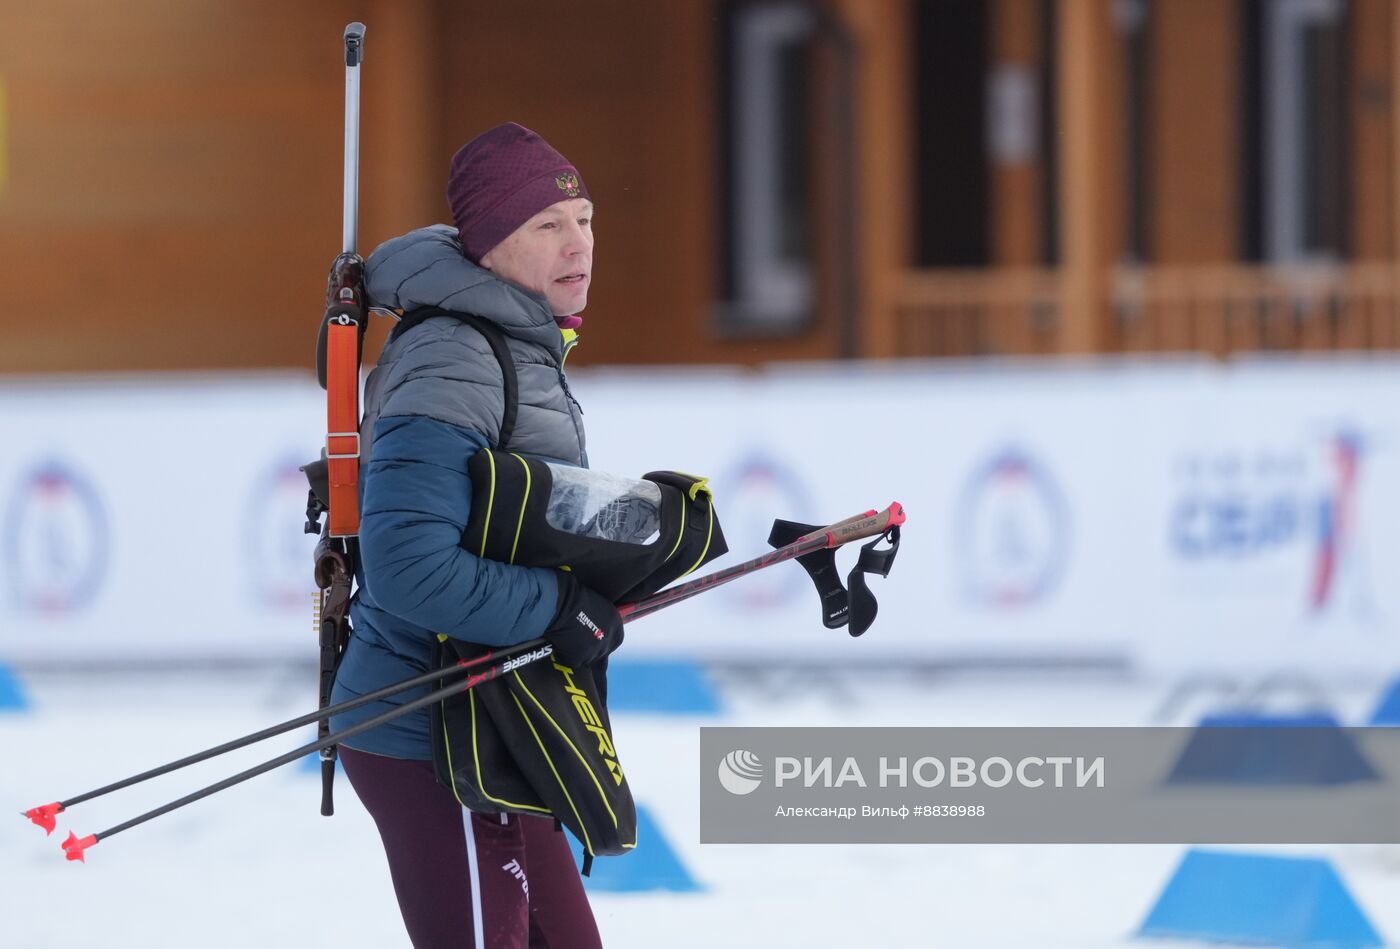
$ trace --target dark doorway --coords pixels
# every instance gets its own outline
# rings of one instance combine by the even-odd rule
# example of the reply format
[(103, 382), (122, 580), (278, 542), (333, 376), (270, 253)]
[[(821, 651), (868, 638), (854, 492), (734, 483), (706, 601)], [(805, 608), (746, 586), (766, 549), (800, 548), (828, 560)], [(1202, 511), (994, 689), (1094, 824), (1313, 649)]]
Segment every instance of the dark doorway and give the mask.
[(990, 261), (990, 187), (986, 145), (989, 5), (981, 0), (920, 0), (914, 5), (913, 54), (915, 127), (914, 202), (915, 265), (929, 267), (986, 266)]

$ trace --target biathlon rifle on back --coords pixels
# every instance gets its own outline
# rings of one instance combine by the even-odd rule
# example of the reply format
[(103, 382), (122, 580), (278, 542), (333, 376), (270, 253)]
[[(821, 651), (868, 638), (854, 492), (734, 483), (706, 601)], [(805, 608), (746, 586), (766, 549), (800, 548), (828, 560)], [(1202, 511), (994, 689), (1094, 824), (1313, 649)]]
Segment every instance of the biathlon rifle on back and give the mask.
[[(319, 592), (316, 611), (319, 642), (319, 691), (321, 708), (328, 706), (337, 668), (349, 638), (349, 611), (354, 571), (355, 543), (359, 528), (358, 478), (360, 454), (360, 371), (367, 315), (363, 260), (357, 253), (360, 70), (364, 53), (365, 25), (354, 21), (344, 31), (345, 85), (345, 114), (342, 248), (331, 267), (316, 349), (317, 378), (327, 394), (327, 431), (322, 459), (303, 468), (312, 486), (308, 496), (306, 532), (322, 535), (316, 547), (314, 577)], [(332, 743), (320, 749), (322, 784), (321, 814), (333, 815), (332, 788), (336, 765), (336, 746)], [(319, 740), (330, 734), (328, 717), (318, 724)]]

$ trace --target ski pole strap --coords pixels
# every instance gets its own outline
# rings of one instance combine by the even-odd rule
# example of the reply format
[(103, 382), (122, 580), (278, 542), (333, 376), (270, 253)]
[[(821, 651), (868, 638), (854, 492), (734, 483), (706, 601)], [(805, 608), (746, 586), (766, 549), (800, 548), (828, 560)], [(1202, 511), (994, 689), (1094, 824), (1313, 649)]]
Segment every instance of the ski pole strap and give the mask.
[[(820, 601), (823, 625), (830, 629), (840, 628), (848, 623), (849, 603), (847, 591), (842, 584), (835, 563), (835, 548), (826, 548), (795, 558), (810, 576), (817, 590)], [(823, 529), (819, 526), (779, 519), (775, 520), (767, 542), (773, 548), (785, 547), (803, 537)]]
[[(878, 604), (866, 581), (866, 574), (877, 574), (882, 577), (887, 577), (891, 569), (899, 547), (900, 528), (896, 525), (888, 528), (885, 534), (862, 546), (856, 565), (848, 575), (849, 595), (849, 631), (851, 636), (856, 637), (864, 633), (874, 621), (878, 610)], [(887, 542), (891, 545), (882, 551), (875, 548), (882, 542)]]
[[(849, 573), (846, 586), (842, 584), (835, 562), (836, 547), (821, 549), (796, 558), (812, 579), (820, 599), (823, 625), (830, 629), (848, 626), (853, 637), (862, 635), (873, 622), (878, 610), (878, 604), (866, 581), (866, 574), (874, 573), (884, 577), (888, 576), (898, 550), (902, 509), (883, 533), (862, 547), (856, 565)], [(830, 528), (776, 519), (768, 539), (769, 546), (782, 548), (801, 539)], [(891, 545), (882, 551), (876, 547), (883, 541)], [(867, 512), (866, 519), (875, 513)]]
[(479, 315), (430, 306), (415, 309), (404, 313), (390, 335), (390, 341), (395, 340), (414, 327), (432, 317), (447, 316), (469, 325), (480, 333), (489, 345), (501, 371), (502, 377), (504, 405), (499, 437), (493, 447), (498, 451), (507, 450), (515, 427), (519, 400), (517, 372), (503, 332), (496, 323)]

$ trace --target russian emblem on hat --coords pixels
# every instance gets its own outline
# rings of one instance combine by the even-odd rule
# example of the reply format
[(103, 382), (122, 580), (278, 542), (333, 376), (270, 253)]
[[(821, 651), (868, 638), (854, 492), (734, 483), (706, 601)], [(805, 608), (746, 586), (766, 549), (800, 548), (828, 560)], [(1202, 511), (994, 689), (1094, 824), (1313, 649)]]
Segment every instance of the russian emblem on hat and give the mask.
[(560, 175), (555, 178), (555, 183), (558, 188), (563, 191), (571, 198), (578, 197), (579, 193), (579, 183), (576, 175), (569, 172), (568, 174)]

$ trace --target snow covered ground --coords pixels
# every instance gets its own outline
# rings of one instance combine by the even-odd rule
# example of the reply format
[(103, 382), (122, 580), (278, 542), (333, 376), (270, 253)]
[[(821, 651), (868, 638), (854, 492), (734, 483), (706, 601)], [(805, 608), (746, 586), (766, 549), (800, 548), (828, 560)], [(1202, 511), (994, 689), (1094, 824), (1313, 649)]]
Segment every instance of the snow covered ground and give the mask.
[[(318, 816), (319, 783), (311, 772), (291, 766), (110, 839), (89, 851), (85, 866), (64, 861), (57, 845), (69, 830), (96, 832), (306, 739), (309, 730), (73, 809), (48, 840), (15, 812), (80, 791), (304, 711), (313, 686), (305, 673), (31, 675), (30, 711), (0, 714), (0, 808), (16, 815), (0, 823), (0, 945), (8, 949), (160, 947), (407, 947), (373, 825), (341, 778), (334, 820)], [(596, 893), (593, 902), (608, 947), (793, 946), (1126, 947), (1185, 850), (1177, 846), (703, 846), (698, 843), (698, 746), (700, 725), (881, 725), (1147, 724), (1167, 687), (1108, 674), (842, 675), (760, 684), (722, 669), (716, 676), (726, 711), (702, 718), (619, 715), (616, 737), (640, 804), (649, 810), (700, 890), (692, 893)], [(1328, 854), (1375, 926), (1390, 939), (1400, 938), (1400, 860), (1393, 847), (1294, 848), (1282, 852)], [(1374, 682), (1333, 691), (1336, 711), (1345, 723), (1359, 723), (1375, 698)]]

